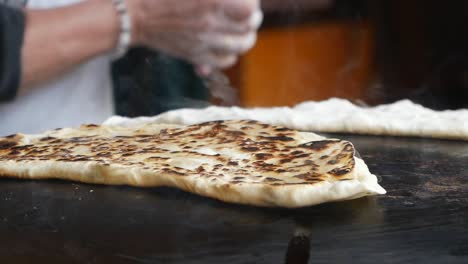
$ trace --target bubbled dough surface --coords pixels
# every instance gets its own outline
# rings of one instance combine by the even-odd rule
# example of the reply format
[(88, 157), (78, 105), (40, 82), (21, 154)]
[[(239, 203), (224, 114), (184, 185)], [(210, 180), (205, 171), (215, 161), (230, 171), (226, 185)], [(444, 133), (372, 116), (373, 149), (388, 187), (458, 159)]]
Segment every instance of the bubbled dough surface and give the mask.
[(374, 135), (409, 136), (447, 139), (468, 140), (468, 110), (464, 109), (452, 111), (435, 111), (414, 103), (408, 100), (403, 100), (390, 104), (373, 107), (359, 107), (346, 100), (333, 98), (322, 102), (305, 102), (293, 107), (256, 108), (222, 107), (211, 107), (204, 109), (183, 109), (168, 112), (158, 116), (132, 119), (115, 116), (107, 120), (104, 124), (117, 124), (125, 126), (146, 123), (158, 123), (181, 124), (187, 125), (216, 120), (245, 119), (253, 119), (273, 125), (279, 125), (294, 129), (305, 131), (347, 133), (352, 133)]

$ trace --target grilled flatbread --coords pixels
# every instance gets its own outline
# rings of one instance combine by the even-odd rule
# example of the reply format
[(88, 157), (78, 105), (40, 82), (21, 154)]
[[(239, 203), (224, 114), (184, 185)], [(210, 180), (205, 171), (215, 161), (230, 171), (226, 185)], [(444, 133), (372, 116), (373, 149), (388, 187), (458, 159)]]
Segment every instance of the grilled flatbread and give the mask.
[(143, 187), (168, 186), (228, 202), (260, 206), (299, 207), (314, 205), (325, 202), (358, 198), (363, 196), (385, 193), (362, 160), (354, 156), (354, 146), (349, 142), (336, 139), (326, 139), (315, 134), (295, 131), (287, 128), (263, 124), (255, 121), (219, 121), (187, 126), (152, 124), (131, 128), (108, 126), (86, 125), (76, 129), (60, 129), (37, 135), (17, 134), (0, 139), (0, 176), (30, 179), (49, 179), (53, 178), (94, 184), (127, 185)]

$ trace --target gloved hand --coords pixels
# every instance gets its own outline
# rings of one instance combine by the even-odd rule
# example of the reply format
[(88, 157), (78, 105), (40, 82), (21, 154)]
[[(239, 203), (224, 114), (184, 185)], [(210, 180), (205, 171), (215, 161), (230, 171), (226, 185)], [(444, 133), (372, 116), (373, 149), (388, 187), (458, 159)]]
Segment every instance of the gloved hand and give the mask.
[(251, 48), (256, 42), (256, 32), (262, 21), (262, 15), (259, 0), (128, 0), (128, 4), (133, 27), (132, 42), (133, 46), (146, 46), (186, 60), (197, 66), (203, 73), (212, 68), (223, 68), (233, 65), (236, 61), (238, 56)]

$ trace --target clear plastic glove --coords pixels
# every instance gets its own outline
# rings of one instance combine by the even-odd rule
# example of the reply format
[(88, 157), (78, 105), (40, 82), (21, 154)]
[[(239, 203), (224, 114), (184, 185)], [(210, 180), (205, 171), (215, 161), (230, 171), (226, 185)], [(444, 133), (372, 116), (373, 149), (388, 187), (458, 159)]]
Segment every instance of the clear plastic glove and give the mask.
[(134, 31), (132, 41), (134, 46), (144, 46), (162, 51), (166, 53), (186, 60), (197, 66), (200, 72), (206, 74), (213, 68), (224, 68), (235, 64), (238, 56), (253, 47), (256, 41), (256, 34), (263, 18), (259, 0), (128, 0)]

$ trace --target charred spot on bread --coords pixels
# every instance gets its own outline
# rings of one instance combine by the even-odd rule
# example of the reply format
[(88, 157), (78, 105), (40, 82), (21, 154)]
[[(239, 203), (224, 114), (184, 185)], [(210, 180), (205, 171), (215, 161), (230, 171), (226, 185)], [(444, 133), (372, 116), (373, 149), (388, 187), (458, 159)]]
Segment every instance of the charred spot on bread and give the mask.
[(329, 140), (322, 140), (320, 141), (314, 141), (306, 143), (301, 145), (301, 147), (306, 148), (311, 150), (320, 151), (327, 149), (330, 145), (335, 144), (339, 141)]
[(18, 143), (14, 141), (6, 140), (1, 140), (0, 143), (0, 150), (1, 150), (9, 149), (17, 145)]

